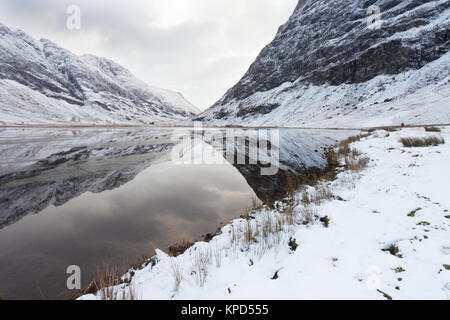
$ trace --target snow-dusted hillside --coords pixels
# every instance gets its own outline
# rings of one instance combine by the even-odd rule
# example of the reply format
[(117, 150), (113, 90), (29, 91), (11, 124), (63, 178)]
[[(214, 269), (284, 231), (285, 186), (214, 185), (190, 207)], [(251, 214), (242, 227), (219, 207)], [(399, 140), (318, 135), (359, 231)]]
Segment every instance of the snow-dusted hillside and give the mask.
[[(287, 23), (281, 27), (273, 42), (264, 49), (239, 83), (232, 88), (211, 108), (196, 118), (211, 124), (315, 126), (326, 127), (362, 127), (366, 126), (433, 123), (450, 123), (450, 56), (448, 52), (450, 47), (450, 0), (425, 1), (409, 0), (348, 1), (300, 0), (295, 11)], [(381, 29), (367, 28), (367, 9), (371, 4), (381, 7), (382, 20)]]
[(0, 124), (46, 123), (146, 123), (185, 119), (201, 112), (179, 93), (150, 86), (138, 79), (126, 69), (110, 60), (90, 55), (77, 56), (46, 39), (35, 40), (22, 31), (12, 29), (0, 24)]

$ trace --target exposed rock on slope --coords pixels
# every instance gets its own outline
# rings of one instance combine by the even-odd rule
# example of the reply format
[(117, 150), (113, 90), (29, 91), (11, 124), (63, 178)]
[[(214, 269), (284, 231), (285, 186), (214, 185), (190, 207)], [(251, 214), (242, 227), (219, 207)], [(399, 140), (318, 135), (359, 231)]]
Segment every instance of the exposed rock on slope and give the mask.
[(184, 119), (201, 112), (179, 93), (149, 86), (135, 77), (131, 72), (110, 60), (90, 55), (77, 56), (46, 39), (35, 40), (20, 30), (14, 30), (0, 24), (0, 110), (1, 114), (0, 123), (64, 123), (68, 122), (97, 123), (143, 123)]
[[(266, 46), (241, 80), (226, 93), (224, 97), (197, 119), (218, 124), (248, 124), (299, 125), (312, 124), (352, 126), (357, 118), (357, 124), (398, 124), (398, 122), (421, 122), (450, 121), (450, 111), (444, 100), (450, 97), (449, 74), (450, 0), (429, 1), (407, 0), (359, 0), (355, 1), (301, 0), (286, 25), (281, 26), (273, 42)], [(367, 9), (372, 5), (380, 6), (382, 22), (380, 29), (369, 28)]]

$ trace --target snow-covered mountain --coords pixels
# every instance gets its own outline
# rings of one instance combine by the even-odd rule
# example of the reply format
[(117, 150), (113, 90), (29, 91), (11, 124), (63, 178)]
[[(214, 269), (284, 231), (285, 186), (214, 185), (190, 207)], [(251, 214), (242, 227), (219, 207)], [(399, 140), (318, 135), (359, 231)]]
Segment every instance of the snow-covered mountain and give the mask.
[[(328, 127), (340, 126), (353, 127), (387, 125), (433, 123), (450, 123), (450, 16), (450, 0), (300, 0), (292, 16), (279, 30), (274, 40), (264, 48), (243, 78), (232, 88), (211, 108), (196, 118), (211, 124), (319, 126)], [(373, 28), (368, 10), (373, 4), (381, 9), (381, 28)]]
[(128, 70), (110, 60), (90, 55), (77, 56), (46, 39), (35, 40), (22, 31), (11, 29), (0, 23), (0, 123), (103, 123), (147, 123), (185, 119), (199, 113), (198, 109), (189, 102), (179, 93), (150, 86), (138, 79)]

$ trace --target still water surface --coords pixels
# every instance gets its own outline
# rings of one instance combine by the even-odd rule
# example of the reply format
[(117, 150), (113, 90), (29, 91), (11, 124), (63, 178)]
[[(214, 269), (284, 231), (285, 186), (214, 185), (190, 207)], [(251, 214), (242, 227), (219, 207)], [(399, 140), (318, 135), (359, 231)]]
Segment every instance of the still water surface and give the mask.
[[(97, 267), (106, 263), (121, 269), (143, 257), (151, 257), (156, 248), (166, 249), (171, 245), (185, 241), (200, 240), (206, 233), (214, 233), (222, 224), (239, 217), (254, 199), (273, 199), (275, 195), (282, 195), (286, 185), (288, 173), (300, 174), (310, 166), (324, 166), (323, 151), (341, 137), (349, 136), (349, 132), (325, 132), (294, 130), (282, 130), (278, 141), (280, 152), (280, 169), (275, 176), (261, 176), (258, 165), (238, 165), (226, 161), (222, 164), (181, 164), (172, 162), (173, 150), (178, 143), (172, 139), (173, 129), (41, 129), (3, 129), (0, 133), (0, 295), (5, 299), (49, 299), (66, 298), (70, 295), (66, 289), (66, 268), (71, 265), (81, 266), (83, 285), (87, 285), (95, 275)], [(211, 143), (212, 150), (221, 156), (222, 146)]]

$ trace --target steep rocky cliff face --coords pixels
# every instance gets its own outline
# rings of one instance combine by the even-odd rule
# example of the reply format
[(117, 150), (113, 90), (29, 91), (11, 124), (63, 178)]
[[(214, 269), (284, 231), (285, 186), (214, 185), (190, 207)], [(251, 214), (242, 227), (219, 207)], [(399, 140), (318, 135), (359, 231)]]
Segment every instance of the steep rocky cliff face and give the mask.
[(130, 71), (110, 60), (90, 55), (77, 56), (46, 39), (35, 40), (22, 31), (10, 29), (0, 23), (0, 123), (63, 123), (67, 122), (98, 123), (144, 123), (185, 119), (201, 112), (179, 93), (150, 86), (135, 77)]
[[(386, 124), (398, 121), (396, 117), (400, 112), (405, 119), (419, 121), (442, 120), (443, 112), (445, 120), (450, 120), (449, 111), (442, 106), (443, 100), (438, 98), (443, 94), (448, 97), (449, 62), (450, 32), (450, 0), (358, 0), (354, 1), (340, 0), (300, 0), (293, 14), (287, 23), (281, 26), (274, 40), (264, 48), (242, 79), (226, 93), (224, 97), (197, 119), (220, 124), (289, 124), (330, 123), (345, 116), (352, 121), (358, 117), (362, 120), (375, 117)], [(375, 28), (367, 22), (373, 20), (368, 13), (368, 8), (375, 5), (381, 10), (381, 28)], [(435, 107), (435, 117), (431, 116), (428, 109), (420, 111), (409, 100), (426, 103), (425, 95)], [(383, 116), (374, 111), (374, 107), (383, 111)], [(346, 122), (342, 119), (335, 124)], [(411, 113), (404, 114), (405, 109)]]

